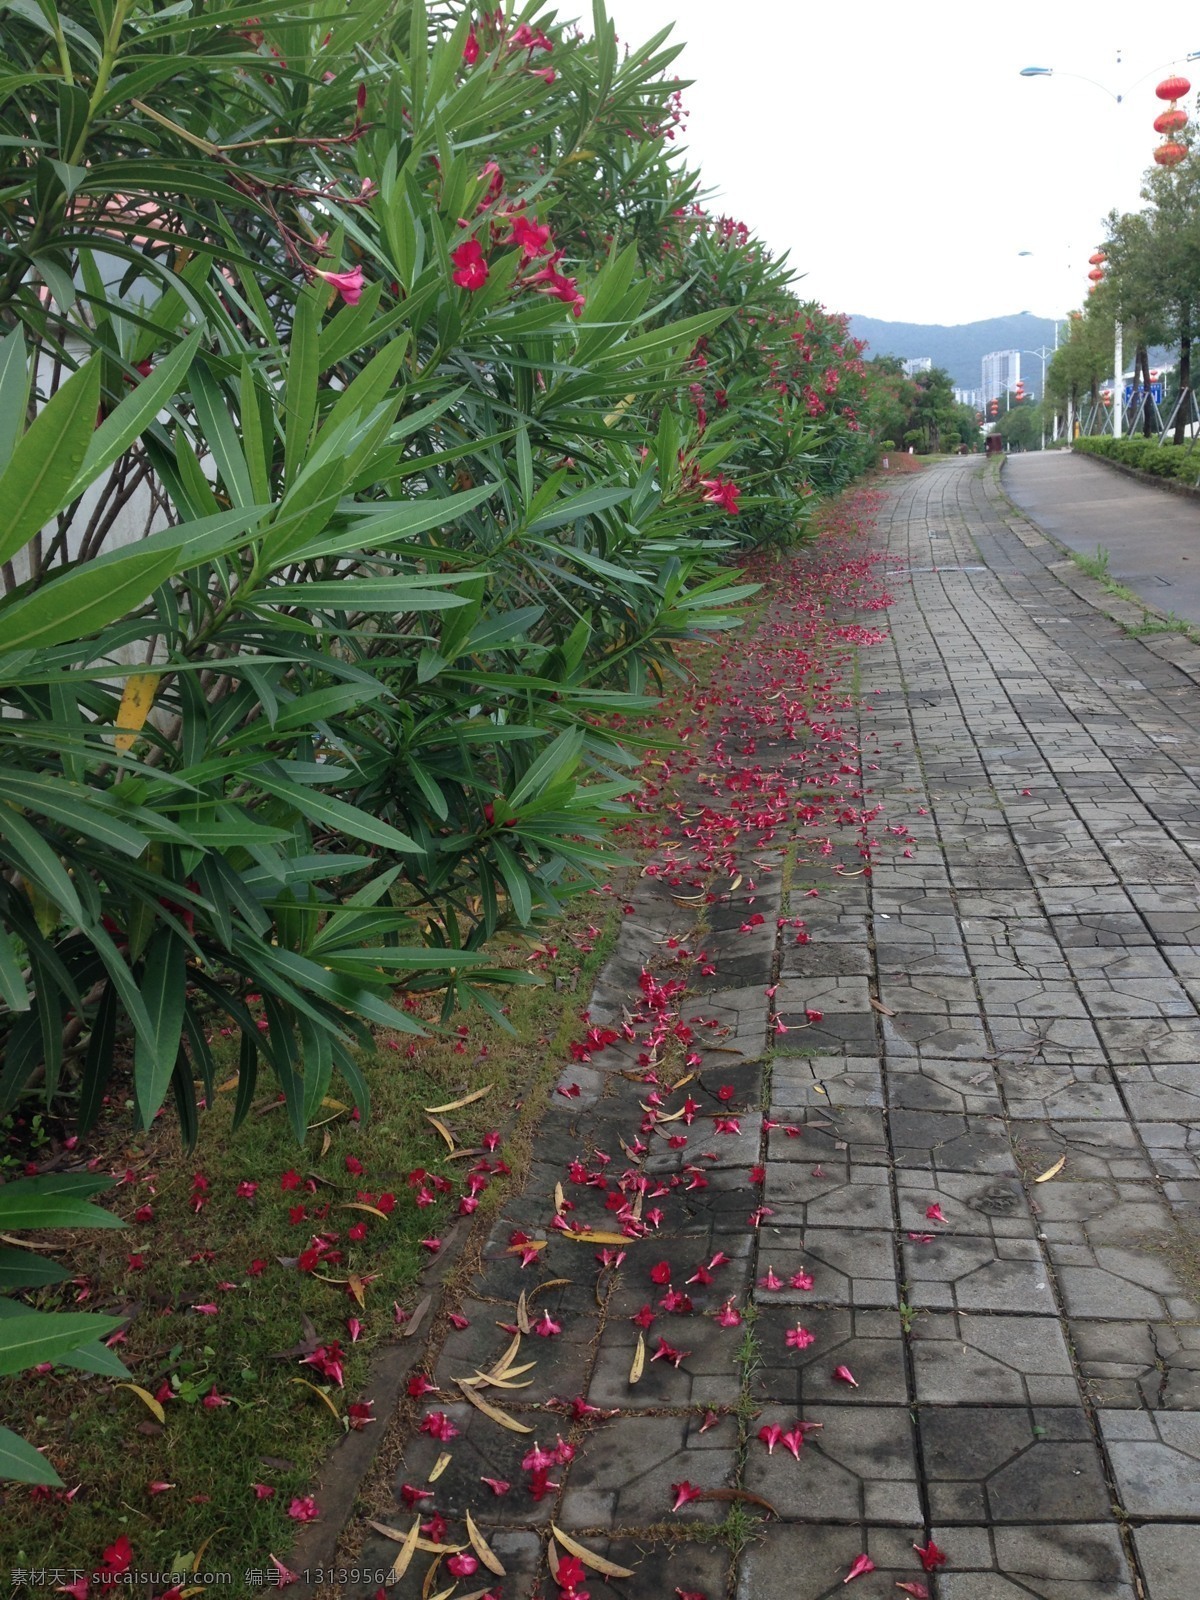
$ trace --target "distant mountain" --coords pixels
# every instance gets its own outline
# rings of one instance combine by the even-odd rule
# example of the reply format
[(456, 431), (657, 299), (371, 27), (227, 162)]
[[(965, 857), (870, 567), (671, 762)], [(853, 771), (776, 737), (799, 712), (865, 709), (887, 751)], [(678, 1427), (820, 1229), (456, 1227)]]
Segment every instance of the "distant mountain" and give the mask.
[[(1055, 347), (1055, 325), (1052, 320), (1022, 313), (951, 326), (892, 322), (859, 315), (850, 316), (850, 329), (855, 336), (869, 342), (868, 355), (892, 355), (905, 359), (929, 356), (934, 365), (948, 371), (956, 387), (977, 388), (981, 385), (981, 357), (991, 352), (1010, 349), (1028, 351)], [(1040, 386), (1041, 364), (1036, 357), (1026, 356), (1020, 369), (1027, 384), (1036, 376)]]

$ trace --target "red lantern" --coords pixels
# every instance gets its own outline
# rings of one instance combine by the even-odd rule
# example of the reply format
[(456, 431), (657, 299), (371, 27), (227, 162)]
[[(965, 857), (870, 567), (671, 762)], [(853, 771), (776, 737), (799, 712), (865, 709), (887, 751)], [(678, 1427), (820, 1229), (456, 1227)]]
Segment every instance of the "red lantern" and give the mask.
[(1158, 165), (1166, 167), (1173, 167), (1186, 158), (1188, 152), (1187, 147), (1177, 142), (1167, 140), (1153, 151), (1153, 159)]
[(1089, 257), (1089, 263), (1093, 266), (1099, 266), (1106, 262), (1107, 258), (1103, 251), (1098, 250)]
[(1155, 132), (1164, 135), (1180, 132), (1187, 124), (1187, 113), (1181, 109), (1173, 106), (1163, 112), (1154, 120), (1153, 127)]
[(1188, 79), (1179, 75), (1172, 75), (1161, 82), (1156, 86), (1155, 95), (1162, 100), (1174, 102), (1190, 93), (1191, 85)]
[(1112, 393), (1108, 390), (1103, 390), (1101, 396), (1103, 404), (1107, 407), (1110, 407), (1112, 403)]
[(1088, 277), (1095, 285), (1103, 280), (1105, 275), (1102, 269), (1097, 267), (1088, 273)]

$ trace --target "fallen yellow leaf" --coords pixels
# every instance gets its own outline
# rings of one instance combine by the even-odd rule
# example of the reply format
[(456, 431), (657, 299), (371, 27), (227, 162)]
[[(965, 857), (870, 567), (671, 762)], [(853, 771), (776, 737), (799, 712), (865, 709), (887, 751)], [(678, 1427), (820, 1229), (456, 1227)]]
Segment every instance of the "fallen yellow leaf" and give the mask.
[(551, 1522), (551, 1531), (554, 1537), (566, 1551), (591, 1568), (605, 1576), (617, 1578), (633, 1577), (633, 1571), (613, 1563), (589, 1550), (564, 1533)]
[(160, 1402), (144, 1388), (134, 1383), (119, 1383), (114, 1387), (129, 1389), (139, 1397), (155, 1417), (158, 1422), (165, 1423), (165, 1412)]
[(1050, 1180), (1056, 1176), (1064, 1167), (1066, 1159), (1065, 1153), (1049, 1168), (1034, 1179), (1035, 1183), (1042, 1183)]
[(490, 1093), (494, 1085), (490, 1084), (481, 1089), (452, 1102), (429, 1108), (423, 1108), (427, 1114), (437, 1114), (455, 1111), (478, 1101)]

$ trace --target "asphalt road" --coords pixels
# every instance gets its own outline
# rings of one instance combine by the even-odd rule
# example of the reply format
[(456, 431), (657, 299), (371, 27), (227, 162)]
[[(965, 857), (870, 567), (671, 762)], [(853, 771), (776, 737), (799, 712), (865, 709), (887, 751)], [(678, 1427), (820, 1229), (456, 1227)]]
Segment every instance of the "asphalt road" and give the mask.
[(1154, 606), (1200, 625), (1200, 498), (1182, 496), (1141, 483), (1101, 463), (1063, 451), (1018, 453), (1005, 459), (1001, 481), (1006, 494), (1043, 532), (1081, 554), (1094, 555), (1098, 547), (1109, 552), (1108, 574)]

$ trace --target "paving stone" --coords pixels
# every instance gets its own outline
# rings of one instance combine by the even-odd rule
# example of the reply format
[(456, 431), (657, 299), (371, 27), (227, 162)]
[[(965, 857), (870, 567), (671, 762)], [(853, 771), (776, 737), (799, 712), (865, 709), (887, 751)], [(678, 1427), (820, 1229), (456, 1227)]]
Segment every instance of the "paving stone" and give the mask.
[[(978, 1528), (933, 1526), (932, 1538), (950, 1554), (951, 1561), (937, 1576), (937, 1600), (1039, 1600), (1136, 1600), (1120, 1534), (1115, 1526), (1067, 1525)], [(1160, 1600), (1157, 1593), (1146, 1600)]]
[(1098, 1452), (1084, 1411), (1069, 1407), (950, 1407), (922, 1407), (919, 1412), (920, 1437), (928, 1482), (929, 1511), (934, 1522), (1052, 1523), (1103, 1520), (1109, 1516), (1109, 1500)]
[[(354, 1600), (368, 1600), (382, 1587), (397, 1600), (416, 1600), (433, 1591), (424, 1585), (436, 1558), (430, 1554), (418, 1553), (406, 1572), (394, 1585), (387, 1584), (393, 1565), (401, 1547), (400, 1543), (373, 1532), (367, 1535), (360, 1555), (347, 1565), (347, 1581), (339, 1583), (337, 1592)], [(503, 1592), (507, 1600), (534, 1600), (542, 1554), (542, 1542), (537, 1534), (520, 1530), (488, 1527), (488, 1544), (506, 1570)], [(406, 1511), (393, 1522), (406, 1531), (411, 1526), (413, 1513)], [(450, 1537), (467, 1545), (465, 1527), (450, 1529)]]
[(1024, 1020), (1044, 1018), (1085, 1018), (1089, 1013), (1074, 984), (1069, 982), (1044, 982), (1032, 977), (1009, 977), (1001, 978), (981, 977), (979, 981), (983, 1007), (988, 1017), (1012, 1017)]
[[(944, 1233), (978, 1235), (996, 1239), (1034, 1239), (1036, 1231), (1033, 1214), (1021, 1183), (1013, 1177), (898, 1169), (895, 1174), (902, 1229), (925, 1233), (934, 1228)], [(940, 1205), (945, 1222), (938, 1223), (927, 1214), (930, 1206)]]
[(1074, 1320), (1069, 1324), (1071, 1340), (1090, 1399), (1098, 1408), (1145, 1407), (1155, 1409), (1200, 1411), (1200, 1325)]
[(989, 1025), (998, 1058), (1018, 1063), (1036, 1059), (1048, 1064), (1099, 1064), (1107, 1060), (1096, 1025), (1092, 1021), (1078, 1017), (1039, 1017), (1026, 1022), (992, 1016)]
[(592, 1537), (585, 1541), (589, 1550), (633, 1572), (633, 1578), (611, 1580), (589, 1569), (585, 1589), (596, 1600), (633, 1600), (639, 1596), (674, 1596), (679, 1592), (699, 1592), (716, 1600), (726, 1592), (730, 1565), (729, 1551), (721, 1545), (703, 1544), (683, 1539), (673, 1541), (643, 1537), (602, 1539)]
[(566, 1473), (560, 1520), (567, 1529), (652, 1526), (676, 1519), (680, 1524), (721, 1522), (725, 1512), (720, 1502), (690, 1502), (674, 1514), (671, 1483), (686, 1481), (702, 1488), (731, 1487), (737, 1453), (732, 1445), (713, 1446), (693, 1429), (694, 1418), (664, 1415), (629, 1415), (617, 1417), (585, 1437)]
[(1132, 1532), (1139, 1563), (1146, 1581), (1146, 1600), (1192, 1600), (1196, 1593), (1197, 1556), (1200, 1549), (1200, 1532), (1194, 1524), (1164, 1523), (1143, 1525)]
[(763, 1202), (771, 1208), (769, 1228), (852, 1227), (890, 1230), (893, 1225), (892, 1199), (888, 1168), (849, 1163), (843, 1155), (837, 1162), (825, 1157), (817, 1169), (797, 1162), (777, 1162), (768, 1166)]
[(940, 1405), (968, 1404), (1077, 1406), (1081, 1397), (1060, 1322), (1053, 1316), (1013, 1315), (976, 1316), (947, 1312), (931, 1312), (912, 1319), (911, 1348), (917, 1402)]
[[(553, 1495), (536, 1502), (524, 1492), (495, 1497), (480, 1485), (484, 1475), (520, 1485), (527, 1481), (520, 1464), (531, 1447), (532, 1435), (509, 1431), (464, 1402), (427, 1394), (423, 1400), (422, 1418), (432, 1412), (444, 1412), (459, 1432), (449, 1443), (418, 1430), (405, 1441), (402, 1460), (394, 1480), (398, 1511), (404, 1513), (399, 1491), (403, 1483), (434, 1490), (433, 1498), (420, 1502), (423, 1515), (439, 1509), (448, 1517), (461, 1517), (468, 1508), (481, 1525), (500, 1526), (547, 1523), (555, 1506)], [(451, 1462), (432, 1486), (427, 1479), (441, 1453), (450, 1453)], [(541, 1420), (535, 1411), (524, 1415), (510, 1407), (515, 1418), (531, 1426)], [(508, 1398), (493, 1392), (492, 1403), (504, 1405)]]
[(953, 1015), (908, 1013), (882, 1020), (883, 1045), (888, 1056), (923, 1056), (977, 1060), (986, 1051), (987, 1045), (982, 1018), (976, 1014), (957, 1014)]
[(1119, 1502), (1129, 1516), (1163, 1519), (1200, 1518), (1200, 1412), (1104, 1410), (1096, 1413), (1116, 1481)]
[(1009, 1141), (1002, 1122), (998, 1118), (960, 1115), (938, 1112), (894, 1110), (890, 1120), (897, 1167), (922, 1167), (934, 1172), (968, 1172), (1012, 1175), (1015, 1170)]
[(683, 1130), (688, 1138), (687, 1148), (673, 1151), (663, 1142), (656, 1141), (643, 1163), (646, 1173), (659, 1174), (681, 1171), (697, 1162), (706, 1174), (724, 1168), (738, 1168), (744, 1171), (759, 1158), (762, 1133), (762, 1113), (754, 1111), (719, 1114), (725, 1131), (717, 1127), (715, 1117), (698, 1114), (690, 1129)]
[[(802, 1410), (816, 1403), (905, 1405), (909, 1398), (900, 1315), (896, 1311), (819, 1306), (805, 1307), (801, 1318), (794, 1307), (774, 1303), (775, 1295), (758, 1291), (755, 1328), (760, 1358), (750, 1377), (750, 1393), (755, 1400), (770, 1400)], [(813, 1343), (801, 1351), (786, 1345), (786, 1332), (799, 1321), (814, 1335)], [(846, 1366), (857, 1380), (857, 1388), (834, 1376), (837, 1367)]]
[[(591, 1360), (591, 1350), (599, 1325), (599, 1312), (590, 1289), (574, 1283), (558, 1286), (537, 1297), (531, 1319), (546, 1310), (563, 1331), (554, 1337), (530, 1337), (523, 1346), (522, 1361), (537, 1361), (534, 1369), (523, 1376), (531, 1386), (512, 1396), (524, 1402), (541, 1402), (560, 1394), (581, 1392)], [(511, 1342), (512, 1334), (503, 1330), (498, 1323), (513, 1325), (515, 1306), (464, 1298), (457, 1310), (469, 1319), (469, 1328), (449, 1331), (432, 1379), (447, 1395), (454, 1396), (453, 1379), (491, 1368)]]
[[(830, 1160), (837, 1162), (845, 1155), (856, 1164), (890, 1165), (890, 1157), (882, 1113), (876, 1108), (841, 1108), (818, 1113), (815, 1109), (797, 1113), (790, 1121), (785, 1115), (787, 1108), (772, 1106), (772, 1117), (779, 1115), (783, 1126), (774, 1128), (769, 1132), (768, 1149), (770, 1161), (802, 1162), (812, 1166)], [(799, 1134), (790, 1135), (788, 1127), (800, 1128)]]
[(888, 1103), (893, 1108), (916, 1111), (943, 1111), (977, 1115), (999, 1115), (1003, 1110), (993, 1070), (989, 1064), (966, 1060), (939, 1060), (935, 1058), (894, 1056), (889, 1058), (888, 1081)]
[[(700, 1269), (706, 1267), (715, 1252), (705, 1252), (691, 1235), (656, 1236), (633, 1247), (614, 1279), (607, 1307), (608, 1320), (625, 1322), (648, 1302), (655, 1308), (669, 1288), (686, 1293), (693, 1302), (694, 1312), (677, 1315), (658, 1310), (658, 1326), (664, 1331), (668, 1324), (677, 1328), (714, 1311), (732, 1297), (743, 1304), (750, 1290), (754, 1268), (752, 1235), (743, 1227), (739, 1237), (722, 1242), (720, 1253), (728, 1259), (712, 1271), (710, 1283), (694, 1281)], [(658, 1284), (651, 1276), (651, 1271), (664, 1265), (669, 1269), (666, 1283)]]
[[(741, 1382), (737, 1359), (740, 1337), (737, 1328), (726, 1328), (704, 1315), (677, 1316), (660, 1314), (644, 1336), (644, 1371), (637, 1385), (630, 1385), (629, 1378), (640, 1330), (624, 1317), (611, 1317), (601, 1336), (594, 1367), (586, 1392), (589, 1402), (604, 1408), (621, 1407), (627, 1411), (694, 1406), (715, 1407), (735, 1405), (739, 1397)], [(670, 1357), (655, 1358), (663, 1342), (685, 1356), (677, 1367)]]
[(1128, 1122), (1102, 1119), (1083, 1121), (1072, 1119), (1054, 1119), (1043, 1122), (1037, 1120), (1014, 1124), (1014, 1144), (1022, 1165), (1031, 1178), (1038, 1176), (1062, 1156), (1067, 1158), (1057, 1181), (1117, 1180), (1126, 1178), (1149, 1179), (1154, 1174), (1134, 1130)]
[(1156, 1175), (1162, 1178), (1190, 1180), (1200, 1178), (1200, 1127), (1195, 1124), (1157, 1121), (1138, 1121), (1135, 1125), (1137, 1134), (1147, 1149), (1150, 1162)]
[(861, 1554), (869, 1554), (877, 1569), (869, 1575), (874, 1594), (866, 1590), (866, 1600), (895, 1593), (896, 1581), (910, 1581), (920, 1572), (910, 1549), (918, 1528), (902, 1529), (860, 1524), (768, 1522), (761, 1536), (746, 1548), (740, 1559), (736, 1600), (767, 1600), (776, 1596), (790, 1600), (840, 1600), (853, 1592), (843, 1587), (848, 1572)]
[(1015, 1119), (1091, 1118), (1121, 1118), (1124, 1114), (1124, 1106), (1109, 1068), (1101, 1063), (1068, 1065), (1047, 1063), (1036, 1059), (1022, 1064), (1000, 1063), (997, 1068), (1009, 1115)]
[(1096, 1028), (1104, 1046), (1113, 1061), (1154, 1063), (1200, 1061), (1200, 1021), (1193, 1017), (1173, 1017), (1097, 1019)]
[(817, 1055), (794, 1061), (781, 1058), (776, 1064), (771, 1083), (772, 1108), (777, 1112), (792, 1113), (802, 1107), (837, 1110), (843, 1107), (883, 1106), (884, 1100), (880, 1067), (877, 1059)]
[(773, 1424), (789, 1430), (797, 1420), (795, 1412), (781, 1407), (765, 1406), (753, 1423), (745, 1470), (745, 1487), (769, 1500), (783, 1520), (864, 1520), (873, 1525), (889, 1524), (912, 1525), (921, 1522), (913, 1421), (905, 1407), (860, 1406), (808, 1407), (804, 1420), (821, 1426), (807, 1435), (797, 1461), (779, 1444), (771, 1455), (757, 1436), (758, 1428)]
[(760, 1275), (770, 1266), (778, 1276), (788, 1279), (800, 1270), (814, 1278), (812, 1290), (803, 1291), (784, 1288), (771, 1296), (781, 1304), (804, 1306), (815, 1304), (842, 1306), (894, 1307), (898, 1302), (892, 1232), (858, 1228), (777, 1228), (768, 1225), (763, 1231), (759, 1247)]
[(908, 1302), (923, 1309), (955, 1309), (968, 1312), (991, 1311), (1022, 1311), (1052, 1316), (1056, 1308), (1051, 1284), (1036, 1240), (1003, 1239), (947, 1233), (926, 1244), (906, 1238), (902, 1246)]

